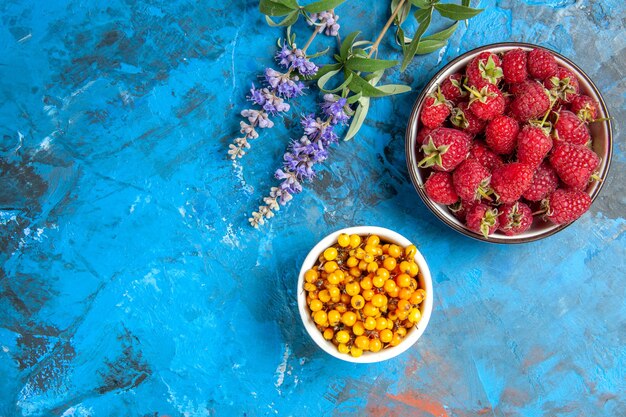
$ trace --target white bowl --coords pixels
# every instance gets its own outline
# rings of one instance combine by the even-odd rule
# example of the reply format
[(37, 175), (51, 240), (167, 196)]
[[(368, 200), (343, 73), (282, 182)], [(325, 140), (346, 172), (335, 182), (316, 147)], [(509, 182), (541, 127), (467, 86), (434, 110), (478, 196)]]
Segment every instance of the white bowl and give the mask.
[(416, 326), (410, 330), (399, 345), (384, 349), (378, 352), (364, 352), (362, 356), (358, 357), (340, 353), (332, 342), (325, 340), (322, 334), (317, 328), (310, 314), (306, 301), (306, 292), (304, 288), (304, 273), (313, 267), (324, 250), (337, 242), (338, 236), (343, 233), (364, 236), (374, 234), (380, 237), (382, 241), (396, 244), (405, 247), (412, 244), (407, 238), (389, 229), (371, 226), (359, 226), (339, 230), (330, 234), (321, 240), (309, 253), (304, 261), (299, 274), (297, 292), (299, 312), (303, 323), (308, 333), (315, 343), (327, 353), (341, 360), (357, 363), (370, 363), (384, 361), (399, 355), (414, 345), (424, 332), (428, 324), (431, 315), (433, 304), (433, 288), (431, 275), (427, 264), (421, 253), (417, 251), (414, 258), (419, 268), (418, 280), (420, 287), (426, 291), (426, 297), (420, 306), (422, 317)]

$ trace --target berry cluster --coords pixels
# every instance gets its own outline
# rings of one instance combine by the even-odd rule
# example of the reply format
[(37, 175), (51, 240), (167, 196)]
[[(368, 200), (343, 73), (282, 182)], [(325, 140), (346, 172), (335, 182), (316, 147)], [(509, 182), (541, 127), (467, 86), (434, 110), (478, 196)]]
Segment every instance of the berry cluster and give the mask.
[(529, 229), (537, 215), (556, 224), (564, 224), (575, 220), (588, 210), (591, 200), (586, 190), (600, 163), (600, 158), (592, 151), (589, 124), (598, 119), (598, 103), (580, 92), (579, 81), (571, 71), (559, 65), (551, 52), (538, 48), (528, 51), (517, 48), (500, 55), (488, 51), (478, 54), (467, 66), (464, 73), (451, 74), (438, 86), (437, 91), (426, 98), (420, 112), (420, 127), (416, 138), (423, 156), (418, 166), (433, 170), (424, 185), (425, 192), (434, 202), (446, 205), (469, 229), (486, 237), (498, 230), (506, 235), (516, 235)]
[(417, 279), (420, 270), (414, 260), (417, 249), (414, 245), (403, 248), (395, 244), (383, 243), (377, 235), (370, 235), (364, 239), (357, 235), (340, 234), (336, 244), (325, 250), (314, 267), (305, 272), (304, 289), (307, 293), (306, 301), (314, 321), (325, 339), (331, 341), (337, 348), (339, 352), (358, 357), (365, 351), (376, 352), (389, 347), (397, 346), (407, 334), (421, 319), (420, 305), (426, 297), (426, 292), (420, 288)]

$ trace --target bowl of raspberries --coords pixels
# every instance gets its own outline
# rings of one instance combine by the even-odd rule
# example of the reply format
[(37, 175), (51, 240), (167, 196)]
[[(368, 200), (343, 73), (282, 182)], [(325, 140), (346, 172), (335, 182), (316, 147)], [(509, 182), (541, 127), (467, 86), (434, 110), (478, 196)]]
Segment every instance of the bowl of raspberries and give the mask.
[(415, 104), (406, 130), (406, 157), (411, 180), (425, 203), (437, 217), (454, 229), (476, 239), (498, 243), (524, 243), (547, 237), (565, 228), (587, 211), (598, 194), (608, 173), (612, 151), (612, 135), (610, 117), (600, 93), (589, 77), (571, 61), (555, 52), (535, 45), (522, 43), (498, 43), (472, 50), (450, 62), (427, 84)]

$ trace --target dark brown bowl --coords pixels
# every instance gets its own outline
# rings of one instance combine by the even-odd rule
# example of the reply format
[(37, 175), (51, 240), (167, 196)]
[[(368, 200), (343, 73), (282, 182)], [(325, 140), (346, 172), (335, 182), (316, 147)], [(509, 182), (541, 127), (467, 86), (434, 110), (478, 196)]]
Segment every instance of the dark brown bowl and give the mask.
[(465, 53), (449, 63), (438, 72), (425, 87), (415, 102), (407, 127), (405, 141), (405, 148), (408, 170), (415, 189), (429, 209), (443, 222), (458, 232), (475, 239), (493, 243), (513, 244), (530, 242), (550, 236), (562, 230), (572, 224), (556, 225), (536, 218), (529, 230), (516, 236), (507, 236), (498, 231), (487, 238), (470, 230), (452, 214), (446, 206), (432, 201), (424, 192), (423, 185), (430, 170), (417, 167), (420, 159), (416, 138), (419, 127), (419, 110), (428, 94), (436, 90), (437, 86), (449, 75), (459, 72), (478, 54), (487, 50), (496, 53), (500, 53), (516, 48), (528, 50), (538, 47), (548, 50), (554, 54), (558, 64), (570, 70), (578, 77), (580, 85), (580, 92), (593, 98), (599, 103), (600, 107), (598, 116), (607, 120), (590, 124), (592, 147), (601, 159), (597, 174), (602, 180), (591, 183), (587, 189), (593, 203), (600, 191), (608, 174), (612, 155), (612, 129), (608, 111), (600, 92), (590, 78), (575, 64), (567, 58), (552, 50), (533, 44), (514, 42), (506, 43), (496, 43), (480, 47)]

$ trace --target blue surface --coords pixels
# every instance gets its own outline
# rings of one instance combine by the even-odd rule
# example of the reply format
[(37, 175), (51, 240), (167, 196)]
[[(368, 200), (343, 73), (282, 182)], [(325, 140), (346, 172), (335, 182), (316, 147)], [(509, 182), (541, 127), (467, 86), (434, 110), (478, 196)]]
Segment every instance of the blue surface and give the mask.
[[(621, 0), (481, 1), (487, 11), (459, 29), (442, 53), (417, 58), (404, 74), (392, 73), (388, 79), (409, 82), (415, 91), (407, 95), (376, 100), (364, 127), (355, 140), (338, 145), (315, 181), (260, 232), (248, 227), (247, 218), (275, 182), (272, 175), (290, 138), (298, 135), (297, 118), (319, 99), (314, 93), (293, 102), (294, 109), (282, 123), (253, 143), (250, 154), (234, 165), (224, 156), (235, 135), (249, 85), (271, 60), (280, 30), (267, 28), (253, 1), (231, 2), (153, 1), (68, 2), (23, 0), (0, 2), (0, 154), (1, 158), (0, 217), (0, 416), (99, 416), (122, 415), (217, 416), (513, 416), (626, 416), (625, 194), (623, 121), (626, 117), (626, 69), (625, 6)], [(550, 47), (573, 59), (596, 81), (614, 118), (616, 144), (612, 170), (602, 195), (587, 215), (561, 233), (542, 241), (515, 247), (484, 244), (456, 234), (434, 218), (413, 190), (405, 167), (403, 133), (413, 99), (436, 70), (462, 52), (487, 43), (509, 40), (529, 41)], [(315, 346), (302, 329), (295, 302), (296, 273), (309, 248), (336, 228), (367, 223), (391, 228), (414, 240), (429, 262), (435, 281), (435, 309), (428, 329), (415, 348), (387, 363), (359, 366), (334, 360)], [(388, 16), (387, 3), (352, 0), (338, 10), (343, 34), (359, 28), (365, 38), (373, 38)], [(388, 36), (382, 44), (381, 56), (398, 56)], [(310, 29), (298, 25), (299, 38), (307, 38)], [(325, 38), (312, 48), (334, 42)]]

